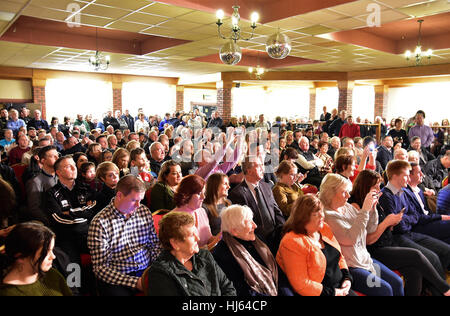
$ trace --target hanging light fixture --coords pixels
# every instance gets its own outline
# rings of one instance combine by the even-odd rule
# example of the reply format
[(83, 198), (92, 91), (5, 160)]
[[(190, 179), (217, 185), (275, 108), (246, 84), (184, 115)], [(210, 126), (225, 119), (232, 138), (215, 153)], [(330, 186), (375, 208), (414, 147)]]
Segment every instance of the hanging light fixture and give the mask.
[(416, 66), (423, 65), (422, 60), (426, 58), (428, 60), (430, 60), (433, 53), (432, 49), (424, 50), (422, 49), (421, 38), (421, 31), (422, 23), (425, 21), (421, 19), (417, 21), (419, 24), (419, 33), (418, 42), (414, 51), (414, 53), (409, 50), (406, 51), (404, 55), (405, 55), (405, 59), (409, 61), (412, 57), (414, 57)]
[(283, 59), (288, 56), (291, 50), (291, 42), (288, 36), (284, 34), (281, 34), (279, 30), (278, 31), (278, 32), (269, 37), (266, 42), (266, 51), (271, 58), (278, 59)]
[(233, 13), (231, 16), (231, 31), (230, 36), (227, 37), (222, 34), (221, 29), (223, 22), (224, 15), (225, 15), (223, 10), (218, 10), (216, 14), (217, 19), (216, 23), (218, 27), (218, 34), (220, 38), (229, 40), (229, 42), (223, 45), (220, 50), (220, 59), (226, 64), (230, 65), (234, 65), (238, 63), (241, 59), (242, 55), (240, 47), (235, 43), (239, 40), (245, 40), (247, 41), (253, 38), (255, 28), (257, 27), (256, 24), (259, 18), (259, 14), (255, 12), (251, 14), (251, 24), (252, 32), (250, 37), (246, 38), (241, 36), (241, 29), (239, 25), (240, 19), (239, 8), (238, 4), (233, 7)]
[(248, 72), (249, 72), (251, 77), (253, 77), (258, 80), (261, 80), (262, 76), (266, 71), (263, 67), (260, 67), (259, 62), (259, 53), (258, 51), (257, 60), (257, 66), (256, 68), (250, 67), (248, 68)]
[(95, 55), (90, 57), (89, 59), (89, 63), (92, 68), (96, 71), (100, 70), (104, 71), (105, 70), (109, 67), (110, 61), (110, 56), (108, 55), (103, 55), (98, 49), (98, 30), (96, 27), (96, 51)]

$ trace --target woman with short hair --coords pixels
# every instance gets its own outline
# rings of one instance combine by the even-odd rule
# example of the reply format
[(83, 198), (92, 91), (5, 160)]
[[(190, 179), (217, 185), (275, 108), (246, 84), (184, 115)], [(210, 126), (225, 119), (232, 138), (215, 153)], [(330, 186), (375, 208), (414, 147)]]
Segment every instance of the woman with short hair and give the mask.
[(174, 200), (176, 207), (172, 211), (179, 211), (191, 214), (195, 220), (195, 226), (198, 230), (199, 237), (200, 239), (198, 243), (201, 248), (205, 247), (210, 249), (216, 245), (220, 238), (220, 234), (213, 236), (211, 232), (208, 216), (205, 210), (202, 206), (202, 204), (205, 198), (205, 185), (206, 181), (201, 177), (196, 175), (189, 175), (182, 179), (174, 196)]
[(283, 160), (278, 167), (275, 173), (277, 177), (278, 181), (272, 190), (275, 199), (285, 218), (288, 218), (291, 212), (291, 208), (294, 203), (297, 199), (303, 195), (303, 192), (299, 184), (305, 177), (300, 173), (298, 173), (298, 169), (296, 165), (291, 161), (287, 160)]
[[(386, 267), (379, 261), (372, 259), (366, 247), (367, 235), (373, 233), (378, 228), (378, 214), (375, 207), (378, 202), (379, 195), (372, 190), (365, 198), (360, 211), (347, 202), (352, 186), (351, 181), (342, 176), (337, 174), (328, 174), (324, 178), (321, 184), (319, 192), (319, 198), (324, 206), (325, 214), (325, 220), (332, 230), (341, 247), (344, 256), (346, 260), (353, 279), (352, 289), (370, 296), (404, 296), (403, 282), (400, 277)], [(370, 285), (377, 283), (376, 287)], [(369, 278), (370, 283), (366, 282)]]
[(130, 153), (124, 148), (118, 148), (114, 153), (112, 158), (112, 162), (119, 168), (119, 174), (120, 178), (130, 173), (129, 165), (130, 159)]
[(256, 225), (253, 220), (253, 212), (248, 206), (232, 205), (223, 210), (220, 216), (223, 236), (221, 241), (217, 245), (212, 252), (216, 261), (231, 281), (236, 289), (238, 296), (265, 296), (292, 295), (291, 291), (287, 290), (288, 284), (284, 274), (279, 270), (275, 259), (267, 245), (258, 238), (255, 234)]
[(103, 183), (102, 189), (97, 193), (96, 198), (95, 214), (100, 211), (110, 203), (112, 198), (116, 196), (116, 187), (119, 180), (119, 170), (117, 166), (112, 162), (106, 161), (99, 164), (96, 170), (96, 178)]
[(189, 213), (173, 211), (164, 216), (159, 223), (159, 239), (164, 249), (155, 262), (154, 261), (148, 271), (148, 296), (235, 296), (236, 292), (232, 283), (217, 264), (209, 251), (201, 249), (198, 244), (199, 237), (194, 218)]

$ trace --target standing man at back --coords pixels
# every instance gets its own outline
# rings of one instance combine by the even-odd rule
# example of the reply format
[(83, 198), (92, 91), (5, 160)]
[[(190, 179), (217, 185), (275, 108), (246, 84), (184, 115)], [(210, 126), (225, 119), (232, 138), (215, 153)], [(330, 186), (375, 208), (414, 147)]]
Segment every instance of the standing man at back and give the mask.
[(425, 125), (424, 123), (425, 115), (424, 111), (420, 110), (416, 112), (415, 119), (415, 126), (411, 127), (408, 133), (409, 140), (411, 141), (414, 136), (418, 136), (420, 137), (422, 146), (428, 150), (430, 150), (430, 147), (434, 139), (434, 134), (430, 126)]

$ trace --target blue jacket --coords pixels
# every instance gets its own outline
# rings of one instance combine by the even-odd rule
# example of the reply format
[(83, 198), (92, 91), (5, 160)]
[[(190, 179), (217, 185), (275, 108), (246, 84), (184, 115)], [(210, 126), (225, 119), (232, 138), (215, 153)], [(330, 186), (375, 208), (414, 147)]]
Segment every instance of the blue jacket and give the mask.
[(391, 213), (397, 214), (405, 207), (405, 211), (403, 217), (400, 223), (394, 227), (394, 234), (403, 234), (411, 232), (416, 225), (424, 225), (436, 220), (440, 220), (442, 216), (434, 214), (430, 215), (425, 215), (421, 209), (420, 205), (410, 188), (401, 189), (403, 193), (399, 196), (394, 195), (392, 191), (385, 186), (382, 190), (383, 194), (379, 200), (379, 204), (383, 209), (387, 215)]
[(444, 214), (450, 215), (450, 185), (447, 185), (447, 186), (440, 190), (437, 196), (437, 213), (446, 215)]

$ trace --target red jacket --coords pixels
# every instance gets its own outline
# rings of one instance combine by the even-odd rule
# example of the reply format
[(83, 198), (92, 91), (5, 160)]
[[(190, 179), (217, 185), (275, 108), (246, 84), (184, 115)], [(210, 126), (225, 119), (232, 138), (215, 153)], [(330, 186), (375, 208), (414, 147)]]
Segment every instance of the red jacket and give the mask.
[(347, 137), (353, 138), (356, 137), (360, 137), (360, 129), (359, 125), (355, 124), (348, 125), (350, 124), (347, 123), (343, 125), (340, 131), (339, 136), (340, 138)]

